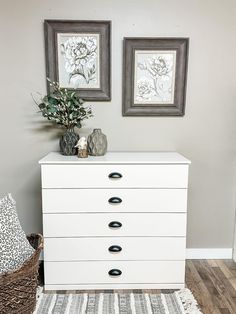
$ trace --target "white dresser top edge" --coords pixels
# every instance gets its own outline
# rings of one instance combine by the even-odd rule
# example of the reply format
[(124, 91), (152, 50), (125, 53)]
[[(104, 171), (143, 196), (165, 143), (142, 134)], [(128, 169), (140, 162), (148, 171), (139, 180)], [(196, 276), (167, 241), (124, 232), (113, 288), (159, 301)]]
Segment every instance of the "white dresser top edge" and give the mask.
[(180, 154), (176, 152), (124, 152), (118, 151), (120, 152), (107, 152), (107, 154), (103, 156), (90, 156), (87, 158), (79, 158), (76, 156), (65, 156), (57, 152), (52, 152), (48, 154), (43, 158), (39, 162), (39, 164), (96, 164), (191, 164), (191, 161), (186, 158)]

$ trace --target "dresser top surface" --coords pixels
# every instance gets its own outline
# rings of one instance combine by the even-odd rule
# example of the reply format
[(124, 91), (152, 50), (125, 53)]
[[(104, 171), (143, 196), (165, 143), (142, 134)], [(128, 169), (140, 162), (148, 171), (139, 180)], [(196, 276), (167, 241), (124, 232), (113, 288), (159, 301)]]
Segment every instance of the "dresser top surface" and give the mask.
[(189, 164), (192, 162), (180, 154), (176, 152), (109, 152), (104, 156), (90, 156), (87, 158), (79, 158), (76, 156), (64, 156), (57, 152), (51, 152), (39, 161), (39, 164)]

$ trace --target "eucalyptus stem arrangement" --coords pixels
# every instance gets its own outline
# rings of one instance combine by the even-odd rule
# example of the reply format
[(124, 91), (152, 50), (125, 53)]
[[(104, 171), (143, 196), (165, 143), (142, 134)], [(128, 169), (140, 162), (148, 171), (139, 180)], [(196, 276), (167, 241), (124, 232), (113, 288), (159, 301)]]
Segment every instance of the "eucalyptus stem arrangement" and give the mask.
[(51, 82), (49, 79), (50, 85), (53, 89), (52, 93), (43, 97), (41, 103), (37, 104), (43, 116), (49, 120), (58, 124), (62, 125), (67, 128), (71, 128), (76, 127), (81, 128), (81, 121), (85, 120), (92, 116), (92, 111), (90, 107), (83, 107), (84, 100), (79, 97), (77, 92), (69, 90), (65, 88), (61, 88), (58, 82)]
[(65, 88), (60, 87), (58, 82), (52, 82), (48, 79), (52, 88), (52, 93), (43, 97), (40, 103), (36, 103), (43, 117), (44, 117), (50, 121), (63, 126), (66, 128), (65, 134), (61, 137), (60, 142), (61, 153), (65, 155), (76, 155), (76, 150), (75, 146), (80, 136), (74, 132), (74, 127), (81, 128), (81, 122), (86, 119), (92, 117), (92, 111), (90, 107), (85, 107), (83, 99), (79, 98), (78, 92), (72, 91)]

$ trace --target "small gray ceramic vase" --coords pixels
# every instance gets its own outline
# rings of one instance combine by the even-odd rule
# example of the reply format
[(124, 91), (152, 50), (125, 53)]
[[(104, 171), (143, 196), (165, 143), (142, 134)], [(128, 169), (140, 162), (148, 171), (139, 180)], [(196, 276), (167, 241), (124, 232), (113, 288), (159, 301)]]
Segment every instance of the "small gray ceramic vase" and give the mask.
[(102, 156), (106, 154), (107, 150), (107, 140), (106, 135), (104, 135), (101, 131), (101, 129), (94, 129), (92, 133), (88, 136), (87, 142), (88, 146), (88, 151), (89, 155), (94, 156)]
[(76, 155), (77, 151), (77, 147), (76, 149), (75, 146), (79, 139), (79, 136), (76, 132), (75, 134), (74, 128), (68, 128), (65, 133), (61, 136), (59, 144), (60, 146), (60, 150), (62, 155), (68, 155), (66, 156)]

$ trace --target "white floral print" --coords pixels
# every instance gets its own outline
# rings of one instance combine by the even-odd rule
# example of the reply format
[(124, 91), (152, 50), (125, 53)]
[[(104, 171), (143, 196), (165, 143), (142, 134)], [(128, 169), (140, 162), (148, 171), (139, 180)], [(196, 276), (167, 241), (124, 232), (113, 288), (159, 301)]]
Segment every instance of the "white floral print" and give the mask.
[(152, 102), (169, 103), (173, 101), (174, 87), (174, 83), (173, 85), (175, 71), (174, 67), (175, 63), (175, 54), (171, 53), (142, 53), (142, 52), (136, 55), (136, 68), (137, 66), (136, 72), (135, 101), (140, 102)]
[(68, 84), (72, 83), (79, 79), (80, 80), (84, 81), (84, 84), (88, 84), (93, 81), (97, 80), (96, 70), (97, 72), (97, 46), (98, 48), (97, 38), (93, 36), (71, 36), (65, 41), (60, 45), (61, 53), (64, 58), (64, 62), (65, 69), (68, 74)]

